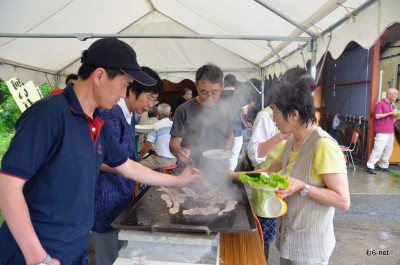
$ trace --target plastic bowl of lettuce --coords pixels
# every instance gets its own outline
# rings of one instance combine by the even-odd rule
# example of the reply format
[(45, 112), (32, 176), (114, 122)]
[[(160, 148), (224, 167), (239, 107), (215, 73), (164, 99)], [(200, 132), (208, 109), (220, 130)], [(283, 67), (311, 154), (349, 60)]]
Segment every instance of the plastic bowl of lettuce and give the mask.
[(289, 187), (290, 183), (289, 178), (278, 173), (273, 173), (269, 175), (265, 173), (241, 173), (239, 176), (239, 180), (244, 183), (246, 183), (251, 187), (256, 189), (267, 190), (271, 191), (269, 190), (285, 189)]
[(290, 184), (289, 178), (278, 173), (272, 173), (270, 176), (265, 173), (242, 173), (238, 176), (240, 181), (249, 185), (251, 189), (251, 193), (250, 202), (254, 211), (257, 216), (268, 217), (264, 207), (266, 201), (271, 197), (275, 197), (275, 190), (289, 188)]

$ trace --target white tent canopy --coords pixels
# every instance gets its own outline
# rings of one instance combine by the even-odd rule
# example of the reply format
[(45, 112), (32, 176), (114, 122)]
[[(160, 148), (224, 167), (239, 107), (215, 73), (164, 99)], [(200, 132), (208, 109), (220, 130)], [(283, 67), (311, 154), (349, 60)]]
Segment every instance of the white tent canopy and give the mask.
[[(195, 69), (208, 62), (213, 62), (222, 68), (225, 73), (234, 73), (242, 81), (253, 77), (261, 78), (263, 68), (267, 74), (283, 72), (286, 66), (303, 65), (308, 60), (318, 61), (328, 48), (334, 57), (338, 57), (350, 41), (355, 41), (365, 48), (370, 47), (388, 26), (400, 20), (400, 0), (273, 0), (111, 0), (3, 0), (0, 6), (0, 78), (6, 80), (16, 76), (24, 82), (32, 79), (36, 84), (48, 80), (52, 85), (58, 82), (57, 78), (70, 73), (76, 73), (80, 63), (80, 55), (96, 38), (108, 36), (118, 37), (132, 45), (138, 54), (139, 64), (152, 67), (160, 73), (162, 78), (177, 82), (185, 78), (193, 79)], [(316, 48), (314, 55), (303, 46), (308, 43), (314, 44), (307, 46)], [(333, 39), (329, 41), (329, 30)]]

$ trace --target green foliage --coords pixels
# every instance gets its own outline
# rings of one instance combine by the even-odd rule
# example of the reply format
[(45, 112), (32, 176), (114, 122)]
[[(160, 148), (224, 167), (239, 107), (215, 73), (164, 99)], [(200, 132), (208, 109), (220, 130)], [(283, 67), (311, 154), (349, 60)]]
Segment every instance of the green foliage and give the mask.
[(387, 174), (395, 177), (400, 178), (400, 172), (387, 172)]
[[(21, 113), (18, 107), (7, 86), (6, 82), (0, 79), (0, 163), (3, 156), (8, 147), (11, 140), (14, 134), (15, 130), (15, 124)], [(48, 95), (52, 89), (52, 88), (48, 83), (44, 83), (38, 86), (44, 97)]]
[(42, 93), (44, 97), (48, 96), (48, 95), (53, 88), (50, 84), (46, 83), (42, 83), (44, 84), (39, 85), (39, 88)]
[(4, 218), (1, 213), (0, 211), (0, 228), (3, 222), (4, 222)]
[(6, 152), (9, 146), (9, 144), (14, 135), (14, 133), (2, 132), (0, 132), (0, 162), (1, 162), (5, 152)]
[(0, 89), (2, 97), (2, 102), (0, 105), (0, 132), (11, 132), (14, 130), (14, 126), (16, 121), (20, 115), (21, 113), (17, 105), (8, 89), (7, 85), (4, 81), (0, 79)]

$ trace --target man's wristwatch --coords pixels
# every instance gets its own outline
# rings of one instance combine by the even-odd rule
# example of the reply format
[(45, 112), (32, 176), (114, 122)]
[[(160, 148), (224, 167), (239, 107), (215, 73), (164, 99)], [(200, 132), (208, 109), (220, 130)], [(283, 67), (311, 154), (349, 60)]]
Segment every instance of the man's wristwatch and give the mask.
[(308, 193), (310, 188), (309, 184), (306, 183), (305, 188), (300, 191), (300, 195), (304, 197), (305, 195), (306, 197)]
[(49, 265), (51, 261), (52, 258), (48, 255), (47, 255), (45, 259), (40, 263), (36, 264), (39, 265)]

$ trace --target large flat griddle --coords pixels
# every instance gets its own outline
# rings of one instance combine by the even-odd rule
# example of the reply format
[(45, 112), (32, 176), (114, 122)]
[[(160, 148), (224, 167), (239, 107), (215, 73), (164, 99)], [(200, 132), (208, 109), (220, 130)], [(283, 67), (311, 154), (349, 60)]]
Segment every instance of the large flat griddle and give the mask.
[(133, 201), (132, 206), (127, 208), (113, 221), (112, 226), (116, 229), (169, 232), (186, 232), (205, 233), (209, 234), (215, 232), (246, 232), (255, 230), (256, 226), (255, 222), (246, 192), (242, 183), (234, 181), (229, 189), (232, 189), (234, 193), (238, 195), (238, 203), (233, 211), (219, 215), (215, 214), (204, 216), (199, 215), (195, 216), (182, 215), (182, 208), (178, 213), (174, 214), (169, 213), (169, 209), (159, 195), (163, 193), (156, 190), (160, 187), (148, 187)]

